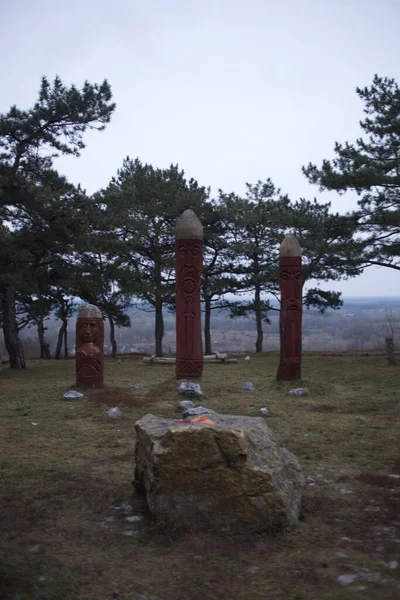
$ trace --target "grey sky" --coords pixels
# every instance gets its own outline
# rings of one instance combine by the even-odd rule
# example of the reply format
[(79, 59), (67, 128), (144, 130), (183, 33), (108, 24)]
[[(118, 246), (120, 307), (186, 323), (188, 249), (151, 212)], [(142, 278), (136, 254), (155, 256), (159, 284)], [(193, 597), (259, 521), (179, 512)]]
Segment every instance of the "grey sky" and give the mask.
[[(62, 158), (57, 167), (72, 180), (92, 192), (106, 185), (128, 154), (162, 168), (176, 162), (203, 185), (210, 185), (215, 194), (220, 186), (225, 191), (244, 192), (244, 183), (269, 177), (294, 199), (301, 197), (332, 201), (333, 209), (343, 212), (355, 206), (355, 195), (320, 194), (317, 188), (309, 185), (301, 172), (301, 165), (331, 157), (334, 141), (353, 141), (358, 135), (363, 106), (355, 92), (356, 86), (370, 85), (374, 73), (400, 80), (400, 38), (398, 31), (400, 4), (399, 0), (336, 0), (329, 4), (323, 0), (134, 0), (73, 0), (63, 3), (52, 0), (0, 0), (2, 31), (0, 45), (2, 90), (0, 112), (4, 112), (14, 103), (23, 108), (29, 107), (36, 98), (40, 77), (44, 74), (51, 78), (58, 73), (65, 82), (81, 85), (86, 78), (92, 82), (109, 78), (118, 107), (111, 123), (103, 133), (86, 136), (87, 146), (80, 159)], [(349, 295), (400, 295), (399, 273), (389, 269), (371, 268), (357, 279), (323, 285)]]

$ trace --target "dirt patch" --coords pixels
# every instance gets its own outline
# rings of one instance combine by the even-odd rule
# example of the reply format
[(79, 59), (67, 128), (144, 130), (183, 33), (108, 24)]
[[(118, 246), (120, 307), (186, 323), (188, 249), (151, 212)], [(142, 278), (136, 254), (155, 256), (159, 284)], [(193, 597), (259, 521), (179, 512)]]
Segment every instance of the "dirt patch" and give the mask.
[(370, 485), (382, 487), (386, 487), (391, 488), (400, 487), (400, 478), (392, 477), (389, 475), (384, 475), (376, 473), (371, 472), (362, 473), (359, 477), (361, 481)]
[(108, 387), (103, 389), (89, 390), (85, 391), (86, 395), (90, 401), (96, 404), (105, 404), (111, 406), (140, 407), (150, 402), (148, 398), (146, 398), (140, 390), (132, 390), (128, 388), (118, 387)]
[(392, 410), (390, 406), (385, 405), (373, 404), (375, 403), (365, 404), (358, 401), (357, 402), (351, 403), (348, 408), (345, 412), (349, 414), (365, 414), (377, 412), (387, 412)]
[(393, 474), (400, 474), (400, 458), (395, 460), (392, 470)]
[(321, 404), (323, 405), (314, 406), (310, 406), (309, 408), (310, 410), (323, 413), (328, 412), (335, 412), (339, 409), (334, 405), (330, 404)]

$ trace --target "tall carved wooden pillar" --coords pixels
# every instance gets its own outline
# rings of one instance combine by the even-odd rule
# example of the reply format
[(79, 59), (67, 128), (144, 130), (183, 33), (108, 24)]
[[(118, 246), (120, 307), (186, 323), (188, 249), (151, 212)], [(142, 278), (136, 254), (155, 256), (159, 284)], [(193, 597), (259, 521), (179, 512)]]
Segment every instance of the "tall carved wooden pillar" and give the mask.
[(88, 303), (79, 313), (76, 324), (76, 384), (78, 387), (95, 388), (104, 388), (104, 324), (101, 312), (99, 308)]
[(301, 375), (302, 331), (302, 270), (301, 249), (298, 240), (292, 235), (287, 235), (281, 244), (279, 261), (280, 273), (280, 287), (281, 297), (280, 320), (280, 361), (277, 376), (278, 380), (287, 381), (299, 379)]
[(200, 307), (201, 285), (201, 275), (203, 260), (203, 229), (200, 221), (191, 209), (186, 209), (176, 223), (175, 261), (176, 283), (176, 378), (201, 377), (203, 370), (203, 357), (201, 331), (201, 311)]

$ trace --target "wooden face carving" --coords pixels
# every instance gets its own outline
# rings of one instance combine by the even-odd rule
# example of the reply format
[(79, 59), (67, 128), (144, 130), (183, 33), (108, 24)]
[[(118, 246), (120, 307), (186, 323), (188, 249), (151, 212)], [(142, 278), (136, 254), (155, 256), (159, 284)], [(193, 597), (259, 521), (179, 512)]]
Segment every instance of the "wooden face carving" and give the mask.
[(99, 336), (99, 327), (98, 320), (94, 319), (81, 319), (78, 325), (78, 344), (82, 345), (86, 343), (91, 343), (95, 344), (98, 340)]
[(302, 300), (302, 275), (301, 270), (297, 267), (291, 267), (287, 266), (282, 269), (280, 276), (281, 280), (281, 287), (283, 292), (282, 297), (282, 306), (283, 310), (301, 310)]

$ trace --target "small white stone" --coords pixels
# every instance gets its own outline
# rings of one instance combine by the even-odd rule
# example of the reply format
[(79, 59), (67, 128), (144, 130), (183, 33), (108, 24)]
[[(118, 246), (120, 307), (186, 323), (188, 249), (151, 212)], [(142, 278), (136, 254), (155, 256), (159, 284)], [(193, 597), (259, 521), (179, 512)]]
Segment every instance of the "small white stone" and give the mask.
[(128, 522), (138, 522), (142, 520), (143, 518), (142, 516), (138, 515), (133, 515), (125, 518)]
[(336, 556), (340, 558), (347, 558), (348, 556), (348, 554), (338, 551), (340, 552), (336, 552)]
[(127, 537), (133, 536), (137, 534), (138, 532), (134, 530), (127, 530), (123, 532), (122, 531), (122, 535), (126, 536)]
[(250, 356), (246, 356), (245, 358), (244, 356), (244, 360), (248, 361), (252, 358)]
[(265, 407), (264, 407), (260, 409), (259, 412), (262, 416), (266, 416), (269, 415), (269, 412), (267, 408)]
[(288, 395), (300, 397), (308, 396), (309, 392), (308, 388), (292, 388), (288, 393)]
[(338, 580), (341, 585), (345, 586), (349, 585), (358, 579), (358, 575), (356, 574), (346, 574), (338, 576)]
[(397, 569), (399, 565), (399, 562), (396, 560), (391, 560), (393, 561), (383, 562), (383, 563), (387, 568), (392, 569)]
[(340, 491), (343, 494), (350, 494), (353, 492), (350, 490), (348, 490), (344, 488), (341, 488)]
[(255, 573), (259, 572), (260, 568), (256, 566), (252, 566), (254, 567), (249, 567), (246, 571), (247, 574), (257, 574)]
[(69, 390), (71, 391), (66, 392), (63, 394), (63, 398), (67, 400), (76, 400), (84, 398), (84, 394), (81, 393), (73, 390)]
[(197, 383), (185, 381), (182, 381), (179, 385), (178, 389), (179, 393), (189, 397), (195, 397), (195, 398), (203, 396), (203, 391), (202, 393), (201, 386)]
[(105, 418), (108, 419), (113, 420), (120, 419), (122, 416), (122, 412), (119, 407), (113, 407), (112, 409), (108, 410), (105, 414)]
[(180, 401), (177, 407), (177, 410), (182, 413), (189, 409), (194, 408), (195, 408), (195, 404), (192, 401), (188, 400), (182, 400), (184, 401)]
[(253, 383), (250, 381), (246, 381), (242, 386), (242, 388), (248, 391), (254, 391), (255, 387)]

